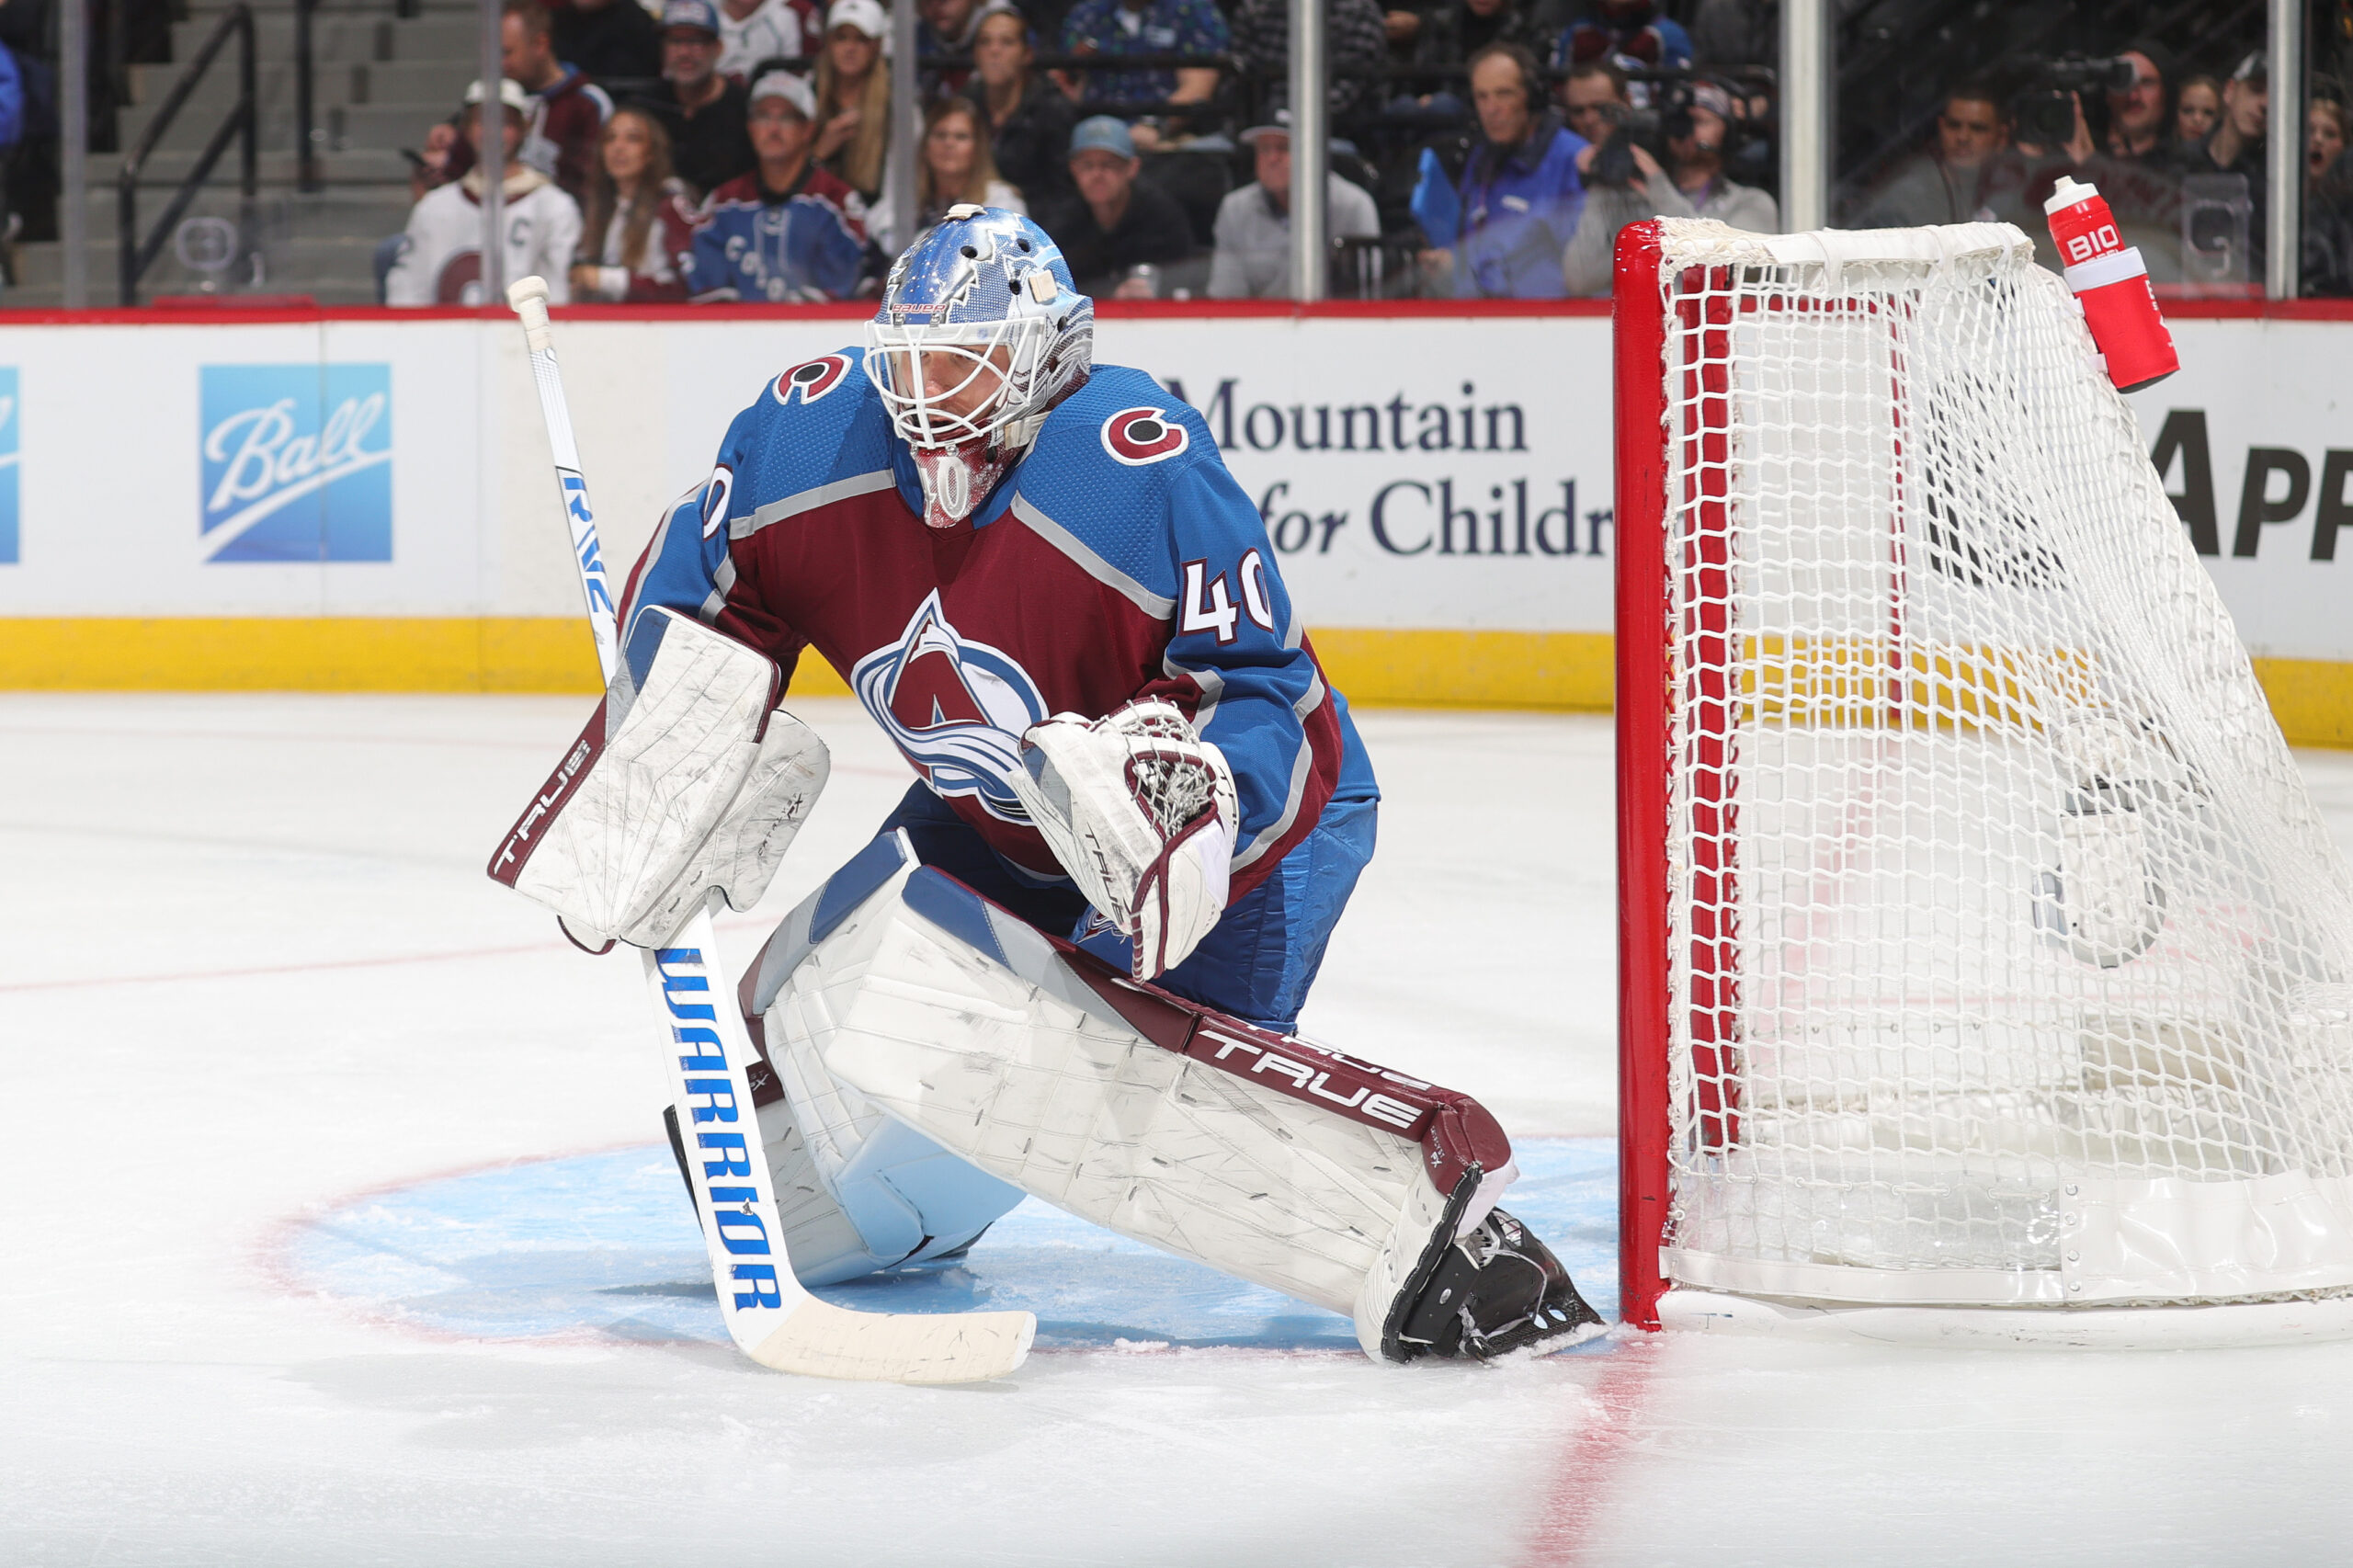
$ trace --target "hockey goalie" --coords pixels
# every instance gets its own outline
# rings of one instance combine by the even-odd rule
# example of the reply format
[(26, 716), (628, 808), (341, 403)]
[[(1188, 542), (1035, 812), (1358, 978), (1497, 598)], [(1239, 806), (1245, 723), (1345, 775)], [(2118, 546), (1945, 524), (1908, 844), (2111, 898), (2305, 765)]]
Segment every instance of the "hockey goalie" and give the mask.
[(748, 1079), (793, 1273), (809, 1285), (957, 1256), (1027, 1192), (1117, 1232), (1350, 1316), (1367, 1353), (1394, 1362), (1558, 1347), (1601, 1327), (1554, 1256), (1496, 1201), (1515, 1175), (1505, 1133), (1475, 1100), (1303, 1040), (1292, 1032), (1331, 934), (1372, 850), (1378, 791), (1360, 740), (1302, 630), (1257, 512), (1226, 469), (1201, 418), (1139, 370), (1091, 364), (1093, 306), (1040, 227), (1001, 210), (958, 207), (895, 262), (865, 343), (791, 368), (733, 422), (710, 478), (668, 509), (620, 603), (620, 665), (586, 730), (493, 862), (492, 875), (554, 909), (576, 942), (657, 949), (714, 894), (743, 909), (759, 898), (826, 774), (822, 744), (778, 705), (804, 651), (831, 664), (908, 760), (917, 779), (868, 846), (782, 922), (743, 978), (739, 999), (763, 1062)]

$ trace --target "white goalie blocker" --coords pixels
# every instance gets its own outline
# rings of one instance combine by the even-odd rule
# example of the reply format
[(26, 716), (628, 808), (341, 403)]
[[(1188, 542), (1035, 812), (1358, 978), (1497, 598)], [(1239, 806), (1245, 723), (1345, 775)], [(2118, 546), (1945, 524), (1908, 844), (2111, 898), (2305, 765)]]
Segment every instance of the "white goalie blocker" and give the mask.
[[(839, 1278), (900, 1261), (952, 1253), (1027, 1192), (1108, 1229), (1349, 1316), (1369, 1356), (1399, 1362), (1432, 1352), (1416, 1304), (1455, 1254), (1483, 1264), (1493, 1226), (1518, 1243), (1517, 1222), (1490, 1211), (1516, 1173), (1503, 1130), (1470, 1097), (1253, 1028), (1129, 982), (918, 863), (902, 835), (880, 838), (778, 928), (742, 986), (783, 1096), (762, 1110), (762, 1126), (791, 1253), (804, 1279)], [(1489, 1341), (1496, 1353), (1541, 1339), (1571, 1344), (1601, 1327), (1563, 1276)]]
[(553, 910), (574, 943), (602, 952), (617, 939), (645, 949), (660, 946), (714, 892), (740, 911), (756, 903), (829, 776), (829, 755), (813, 733), (777, 706), (784, 681), (774, 662), (735, 640), (658, 606), (637, 615), (605, 700), (491, 859), (489, 875)]

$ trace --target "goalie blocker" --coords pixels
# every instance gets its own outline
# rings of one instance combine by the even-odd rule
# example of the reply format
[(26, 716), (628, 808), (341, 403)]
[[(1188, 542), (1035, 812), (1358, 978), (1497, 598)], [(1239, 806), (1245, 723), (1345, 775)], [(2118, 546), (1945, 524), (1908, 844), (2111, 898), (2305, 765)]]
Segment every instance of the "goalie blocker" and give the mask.
[(779, 707), (783, 678), (773, 662), (741, 642), (658, 606), (637, 615), (604, 701), (490, 860), (489, 876), (555, 911), (568, 937), (590, 952), (605, 952), (616, 939), (657, 949), (716, 891), (739, 911), (756, 903), (829, 776), (829, 755), (815, 734)]
[(920, 864), (902, 834), (879, 838), (780, 925), (743, 982), (741, 998), (771, 1071), (753, 1084), (790, 1253), (803, 1279), (830, 1279), (958, 1252), (1025, 1192), (1126, 1235), (1350, 1316), (1367, 1354), (1399, 1363), (1427, 1357), (1492, 1357), (1541, 1343), (1555, 1348), (1601, 1332), (1601, 1324), (1547, 1247), (1494, 1204), (1514, 1175), (1508, 1141), (1491, 1115), (1468, 1096), (1248, 1024), (1135, 982)]

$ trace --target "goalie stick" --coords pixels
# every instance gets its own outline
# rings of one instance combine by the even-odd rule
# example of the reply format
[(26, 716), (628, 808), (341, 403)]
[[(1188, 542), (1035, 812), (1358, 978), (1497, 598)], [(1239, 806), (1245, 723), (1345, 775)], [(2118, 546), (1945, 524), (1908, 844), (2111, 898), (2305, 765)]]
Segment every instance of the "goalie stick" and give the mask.
[[(642, 951), (648, 993), (667, 1036), (663, 1058), (680, 1132), (692, 1144), (685, 1164), (713, 1269), (719, 1305), (733, 1340), (753, 1360), (778, 1370), (843, 1379), (922, 1383), (970, 1382), (1003, 1376), (1023, 1362), (1035, 1334), (1035, 1318), (1026, 1312), (949, 1314), (885, 1314), (847, 1312), (817, 1299), (801, 1286), (790, 1266), (746, 1072), (756, 1058), (732, 987), (723, 981), (708, 903), (699, 907), (665, 948)], [(617, 619), (552, 345), (545, 280), (529, 276), (509, 288), (508, 300), (522, 324), (602, 676), (609, 683), (620, 663)]]

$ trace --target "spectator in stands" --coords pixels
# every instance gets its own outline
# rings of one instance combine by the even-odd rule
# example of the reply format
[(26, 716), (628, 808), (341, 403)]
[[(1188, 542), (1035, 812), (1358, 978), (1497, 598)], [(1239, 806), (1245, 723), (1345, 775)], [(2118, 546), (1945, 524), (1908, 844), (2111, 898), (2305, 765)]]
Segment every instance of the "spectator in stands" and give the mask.
[[(559, 62), (552, 44), (551, 15), (534, 0), (507, 0), (502, 14), (502, 63), (506, 78), (519, 83), (532, 97), (532, 114), (519, 154), (521, 161), (547, 175), (577, 201), (583, 199), (594, 167), (603, 123), (613, 108), (609, 97), (580, 70)], [(449, 143), (439, 182), (460, 176), (472, 167), (473, 151), (461, 138)]]
[(2212, 131), (2220, 117), (2222, 84), (2214, 77), (2207, 74), (2195, 74), (2184, 79), (2177, 97), (2173, 137), (2178, 148), (2187, 149), (2201, 145)]
[[(483, 305), (481, 241), (483, 168), (478, 165), (460, 179), (429, 191), (412, 210), (399, 254), (385, 278), (385, 301), (392, 306)], [(548, 278), (551, 302), (569, 303), (569, 270), (583, 223), (577, 204), (541, 172), (522, 163), (518, 155), (531, 112), (531, 101), (519, 84), (502, 78), (496, 92), (502, 110), (503, 272), (510, 279), (536, 274)], [(467, 91), (463, 131), (478, 160), (483, 156), (483, 84), (477, 80)]]
[(697, 216), (692, 193), (672, 174), (668, 136), (654, 115), (644, 108), (625, 104), (607, 121), (600, 146), (600, 159), (585, 204), (583, 258), (571, 268), (574, 301), (636, 303), (685, 301), (688, 293), (686, 279)]
[(1657, 0), (1596, 0), (1593, 6), (1561, 32), (1553, 51), (1554, 68), (1564, 70), (1587, 61), (1607, 60), (1629, 70), (1688, 67), (1695, 54), (1690, 37), (1678, 23), (1666, 17)]
[(605, 121), (613, 110), (612, 100), (578, 68), (562, 63), (552, 48), (551, 14), (536, 0), (506, 0), (502, 19), (503, 67), (507, 77), (519, 83), (534, 99), (532, 123), (522, 152), (524, 161), (552, 176), (559, 186), (576, 200), (586, 191)]
[[(1385, 85), (1381, 74), (1389, 55), (1384, 16), (1376, 0), (1325, 0), (1325, 54), (1329, 74), (1329, 101), (1334, 114), (1350, 114), (1368, 99), (1377, 107)], [(1289, 67), (1289, 0), (1240, 0), (1233, 19), (1233, 48), (1247, 68), (1264, 80), (1287, 81)]]
[[(961, 204), (994, 207), (1026, 215), (1029, 210), (1020, 192), (998, 176), (977, 108), (966, 98), (951, 97), (929, 107), (917, 159), (916, 230), (918, 234), (935, 225), (950, 207)], [(884, 256), (896, 256), (904, 248), (891, 222), (896, 205), (887, 176), (883, 194), (869, 226)]]
[(1666, 118), (1668, 162), (1675, 184), (1695, 215), (1754, 233), (1777, 233), (1779, 228), (1778, 206), (1770, 193), (1734, 182), (1723, 175), (1723, 153), (1741, 108), (1721, 85), (1702, 81), (1688, 85), (1689, 101), (1679, 120), (1672, 112)]
[(1566, 125), (1579, 136), (1596, 146), (1608, 140), (1631, 112), (1627, 76), (1620, 67), (1607, 61), (1591, 61), (1572, 67), (1561, 90)]
[(820, 13), (813, 0), (719, 0), (720, 55), (716, 70), (737, 83), (747, 84), (761, 68), (773, 63), (802, 61), (818, 49), (822, 29)]
[(2267, 52), (2258, 50), (2244, 58), (2222, 86), (2222, 109), (2214, 130), (2201, 144), (2186, 150), (2178, 162), (2185, 175), (2237, 175), (2245, 177), (2251, 207), (2249, 217), (2249, 256), (2252, 274), (2260, 278), (2266, 257), (2267, 182), (2264, 165), (2268, 93)]
[[(928, 62), (945, 57), (969, 56), (972, 52), (980, 22), (987, 16), (1000, 11), (1019, 14), (1009, 0), (920, 0), (916, 39), (918, 58)], [(939, 97), (972, 96), (972, 70), (961, 67), (949, 69), (931, 67), (927, 74), (930, 91)]]
[[(1232, 40), (1225, 17), (1210, 0), (1079, 0), (1063, 19), (1064, 50), (1071, 54), (1116, 56), (1141, 54), (1216, 55), (1227, 52)], [(1207, 102), (1216, 91), (1220, 73), (1207, 66), (1176, 70), (1086, 71), (1078, 84), (1078, 96), (1086, 102), (1165, 102), (1173, 106)], [(1134, 143), (1148, 150), (1160, 144), (1159, 128), (1146, 125)]]
[(2338, 160), (2347, 143), (2347, 114), (2345, 103), (2333, 97), (2316, 97), (2310, 103), (2307, 113), (2306, 160), (2306, 190), (2313, 188)]
[(1627, 222), (1652, 216), (1711, 218), (1754, 233), (1778, 232), (1778, 207), (1770, 194), (1727, 179), (1722, 173), (1722, 152), (1741, 107), (1718, 85), (1702, 82), (1691, 85), (1689, 104), (1666, 115), (1668, 161), (1665, 167), (1614, 123), (1609, 129), (1623, 145), (1608, 140), (1578, 154), (1578, 167), (1586, 187), (1586, 204), (1563, 259), (1564, 284), (1572, 296), (1602, 295), (1609, 291), (1617, 232)]
[(823, 301), (850, 299), (880, 267), (864, 224), (865, 207), (856, 190), (813, 158), (817, 103), (807, 82), (780, 69), (762, 76), (751, 88), (750, 137), (758, 160), (755, 169), (712, 192), (692, 242), (688, 282), (694, 301)]
[(1995, 90), (1984, 83), (1966, 83), (1949, 91), (1936, 120), (1936, 140), (1931, 149), (1901, 164), (1869, 199), (1857, 227), (1904, 227), (2019, 218), (2022, 214), (2023, 165), (2011, 151), (2011, 119)]
[(2119, 54), (2135, 72), (2131, 86), (2107, 94), (2108, 125), (2106, 150), (2112, 158), (2148, 161), (2170, 158), (2175, 151), (2170, 144), (2168, 83), (2174, 69), (2172, 55), (2153, 42), (2138, 41)]
[(2344, 153), (2352, 129), (2344, 102), (2332, 98), (2315, 98), (2308, 111), (2306, 203), (2304, 215), (2302, 291), (2307, 295), (2343, 296), (2353, 293), (2353, 160)]
[(995, 165), (1002, 176), (1021, 191), (1031, 211), (1042, 211), (1073, 194), (1068, 169), (1069, 142), (1076, 114), (1067, 96), (1031, 69), (1033, 52), (1030, 28), (1017, 12), (995, 9), (979, 19), (973, 46), (977, 82), (976, 101), (989, 131)]
[(1108, 115), (1081, 120), (1073, 133), (1069, 164), (1077, 199), (1063, 203), (1040, 221), (1062, 249), (1080, 291), (1099, 297), (1150, 298), (1156, 292), (1147, 281), (1130, 275), (1135, 267), (1183, 261), (1193, 250), (1192, 232), (1181, 205), (1150, 181), (1140, 179), (1142, 165), (1128, 126)]
[[(1207, 292), (1215, 299), (1291, 298), (1290, 256), (1291, 133), (1289, 111), (1279, 111), (1272, 123), (1248, 129), (1241, 138), (1253, 148), (1256, 180), (1223, 198), (1215, 222), (1215, 245)], [(1327, 173), (1327, 233), (1334, 238), (1377, 239), (1381, 232), (1373, 199), (1361, 187), (1336, 173)]]
[(663, 16), (663, 91), (648, 100), (673, 112), (668, 124), (676, 172), (699, 193), (707, 193), (749, 171), (755, 162), (747, 132), (748, 97), (745, 88), (716, 73), (721, 50), (718, 14), (710, 0), (667, 0)]
[(662, 70), (662, 23), (639, 0), (572, 0), (551, 12), (553, 46), (557, 57), (580, 68), (591, 77), (609, 82), (644, 82), (658, 77)]
[(1575, 160), (1588, 143), (1560, 123), (1544, 95), (1534, 58), (1515, 45), (1492, 45), (1472, 58), (1470, 82), (1480, 133), (1457, 187), (1449, 191), (1439, 187), (1437, 162), (1427, 159), (1411, 206), (1432, 245), (1422, 263), (1434, 278), (1450, 273), (1450, 291), (1460, 297), (1560, 298), (1563, 291), (1562, 256), (1581, 215), (1585, 196)]
[(886, 161), (892, 118), (890, 72), (881, 62), (883, 42), (890, 31), (889, 17), (878, 0), (836, 0), (827, 14), (825, 46), (820, 56), (815, 77), (818, 129), (814, 157), (870, 202), (879, 195)]

